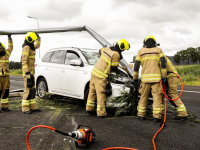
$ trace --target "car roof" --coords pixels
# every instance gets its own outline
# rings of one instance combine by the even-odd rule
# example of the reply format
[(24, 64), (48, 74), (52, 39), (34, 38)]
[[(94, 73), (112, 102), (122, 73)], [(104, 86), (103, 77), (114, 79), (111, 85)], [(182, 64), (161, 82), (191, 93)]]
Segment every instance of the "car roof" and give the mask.
[(46, 51), (45, 52), (45, 53), (53, 51), (62, 50), (69, 50), (80, 51), (84, 51), (91, 52), (89, 51), (94, 52), (98, 52), (99, 50), (100, 49), (96, 49), (92, 48), (94, 49), (90, 48), (85, 48), (71, 47), (58, 47), (60, 48), (56, 48), (50, 49)]

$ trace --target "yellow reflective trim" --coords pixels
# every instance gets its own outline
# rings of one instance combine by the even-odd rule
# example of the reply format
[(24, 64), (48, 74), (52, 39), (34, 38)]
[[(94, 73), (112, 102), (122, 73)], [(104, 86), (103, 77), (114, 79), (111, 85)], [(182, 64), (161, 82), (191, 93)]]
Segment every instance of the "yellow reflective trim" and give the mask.
[(35, 55), (32, 55), (27, 58), (35, 58)]
[(148, 76), (152, 77), (151, 76), (157, 77), (155, 76), (160, 77), (161, 77), (161, 74), (142, 74), (141, 77), (150, 77)]
[(154, 80), (159, 81), (162, 79), (160, 78), (145, 78), (144, 80), (144, 78), (140, 80), (145, 81), (149, 81), (153, 80), (156, 81)]
[(93, 71), (94, 71), (100, 75), (105, 77), (106, 79), (108, 76), (108, 75), (100, 70), (94, 67)]
[(142, 64), (144, 62), (142, 61), (149, 60), (155, 59), (159, 61), (159, 57), (153, 56), (149, 57), (145, 57), (141, 59)]
[(22, 105), (29, 105), (29, 100), (24, 100), (23, 98), (22, 103)]
[(184, 105), (180, 105), (182, 106), (176, 107), (176, 110), (179, 112), (186, 110), (185, 106)]
[(6, 52), (9, 57), (11, 55), (10, 52), (9, 53), (6, 49), (5, 53)]
[(165, 56), (164, 55), (164, 53), (162, 53), (158, 56), (161, 57)]
[(28, 67), (29, 66), (25, 65), (21, 67), (23, 68), (21, 69), (28, 68)]
[(87, 103), (88, 106), (92, 106), (92, 107), (96, 105), (92, 104), (89, 104)]
[(95, 102), (91, 100), (87, 100), (87, 103), (95, 103)]
[(167, 72), (167, 70), (165, 69), (161, 69), (161, 72)]
[(138, 75), (138, 72), (135, 72), (134, 70), (133, 75)]
[(138, 106), (137, 108), (138, 112), (146, 112), (146, 107)]
[(22, 52), (22, 54), (29, 56), (29, 53), (25, 52)]
[(8, 46), (13, 46), (13, 43), (8, 43)]
[(10, 61), (8, 60), (0, 60), (1, 63), (8, 63)]
[(107, 73), (111, 65), (111, 61), (106, 58), (105, 56), (101, 55), (101, 58), (108, 63), (108, 65), (105, 71), (103, 72), (106, 73)]
[(97, 73), (93, 70), (92, 73), (93, 74), (98, 77), (101, 78), (107, 78)]
[(36, 44), (40, 44), (40, 41), (36, 40)]
[(31, 99), (29, 103), (30, 104), (35, 104), (36, 102), (36, 100), (35, 99)]
[(111, 65), (114, 66), (118, 66), (119, 64), (119, 62), (112, 62)]
[(141, 61), (141, 57), (138, 56), (134, 59), (140, 61)]
[(4, 99), (1, 99), (1, 103), (8, 103), (8, 98)]

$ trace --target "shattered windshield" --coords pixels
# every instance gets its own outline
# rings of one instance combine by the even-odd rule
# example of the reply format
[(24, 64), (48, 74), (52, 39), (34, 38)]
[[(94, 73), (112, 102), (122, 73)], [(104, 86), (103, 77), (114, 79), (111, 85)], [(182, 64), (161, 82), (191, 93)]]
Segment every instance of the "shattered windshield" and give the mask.
[(100, 54), (97, 52), (90, 51), (92, 52), (86, 51), (82, 51), (82, 52), (85, 57), (87, 61), (90, 65), (95, 65), (100, 57)]

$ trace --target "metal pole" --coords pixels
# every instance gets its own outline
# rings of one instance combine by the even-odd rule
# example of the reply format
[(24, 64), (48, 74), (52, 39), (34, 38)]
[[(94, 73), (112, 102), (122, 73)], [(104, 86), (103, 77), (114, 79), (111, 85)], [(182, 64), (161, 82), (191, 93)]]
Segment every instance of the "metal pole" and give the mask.
[[(37, 17), (26, 16), (29, 18), (33, 18), (38, 20), (37, 21), (38, 28), (39, 30), (39, 21)], [(40, 57), (40, 46), (39, 48), (39, 59)]]

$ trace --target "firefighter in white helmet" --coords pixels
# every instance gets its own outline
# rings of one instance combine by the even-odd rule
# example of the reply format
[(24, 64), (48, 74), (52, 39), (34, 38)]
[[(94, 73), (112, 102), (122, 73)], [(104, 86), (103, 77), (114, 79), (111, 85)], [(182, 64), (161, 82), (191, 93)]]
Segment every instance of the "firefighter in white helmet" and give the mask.
[(0, 42), (0, 71), (1, 69), (0, 74), (0, 88), (1, 104), (1, 110), (4, 111), (8, 112), (11, 110), (8, 107), (8, 100), (10, 84), (9, 75), (9, 58), (12, 52), (13, 48), (13, 44), (12, 39), (10, 33), (8, 36), (8, 48), (6, 49), (3, 43)]
[[(178, 97), (177, 86), (178, 88), (178, 83), (179, 79), (174, 73), (178, 74), (177, 70), (176, 69), (173, 64), (168, 57), (164, 57), (166, 58), (167, 76), (167, 82), (166, 82), (168, 89), (166, 92), (169, 98), (174, 99), (175, 99)], [(177, 114), (174, 119), (177, 120), (186, 120), (187, 118), (187, 114), (188, 116), (187, 111), (185, 105), (183, 103), (180, 98), (174, 101), (170, 101), (171, 104), (176, 108)], [(164, 105), (163, 106), (164, 108)]]
[(95, 102), (97, 98), (97, 116), (104, 118), (107, 114), (105, 106), (106, 94), (105, 94), (107, 83), (107, 79), (109, 75), (111, 70), (113, 71), (117, 71), (118, 69), (120, 59), (122, 59), (123, 58), (121, 52), (130, 48), (130, 44), (124, 39), (120, 39), (115, 45), (111, 47), (107, 47), (100, 49), (100, 55), (101, 55), (99, 59), (95, 65), (93, 69), (91, 74), (90, 85), (89, 93), (86, 106), (86, 112), (87, 110), (89, 114), (95, 114)]
[[(163, 94), (160, 85), (161, 78), (165, 83), (166, 81), (167, 75), (165, 57), (163, 52), (162, 49), (158, 48), (157, 45), (156, 40), (151, 34), (144, 39), (144, 45), (139, 51), (135, 60), (133, 76), (135, 88), (140, 90), (138, 91), (141, 95), (140, 101), (139, 101), (137, 109), (138, 111), (137, 116), (138, 114), (139, 119), (144, 120), (145, 118), (148, 102), (148, 98), (151, 91), (153, 98), (153, 115), (154, 121), (155, 123), (163, 121), (162, 120), (162, 104)], [(138, 77), (138, 73), (140, 65), (142, 65), (141, 80), (141, 84), (139, 88)]]
[[(22, 66), (24, 81), (24, 92), (22, 102), (22, 112), (25, 114), (32, 114), (32, 112), (41, 112), (41, 110), (36, 108), (35, 93), (35, 85), (34, 76), (35, 64), (34, 66), (35, 61), (35, 57), (36, 53), (35, 49), (39, 48), (40, 46), (40, 36), (33, 32), (28, 32), (25, 37), (25, 40), (22, 46), (23, 47), (22, 54)], [(34, 44), (34, 43), (36, 39), (36, 44)]]

